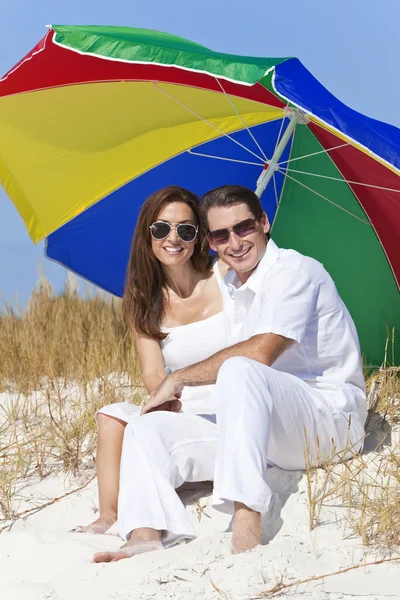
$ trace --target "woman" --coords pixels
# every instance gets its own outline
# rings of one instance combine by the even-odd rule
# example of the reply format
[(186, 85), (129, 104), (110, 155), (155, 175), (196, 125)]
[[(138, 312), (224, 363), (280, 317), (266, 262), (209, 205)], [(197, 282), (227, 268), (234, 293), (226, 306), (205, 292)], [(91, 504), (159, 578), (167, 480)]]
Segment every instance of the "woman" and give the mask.
[[(146, 200), (139, 216), (132, 244), (123, 303), (124, 317), (134, 333), (145, 387), (150, 394), (165, 377), (167, 367), (172, 371), (199, 362), (227, 346), (222, 312), (221, 281), (227, 267), (210, 260), (208, 243), (200, 225), (200, 201), (195, 195), (179, 187), (169, 187), (156, 192)], [(113, 404), (102, 409), (96, 414), (99, 430), (96, 462), (98, 478), (100, 517), (89, 525), (77, 527), (75, 532), (104, 533), (116, 522), (117, 514), (121, 453), (125, 426), (130, 420), (140, 417), (140, 407), (125, 402)], [(213, 401), (213, 386), (202, 386), (194, 388), (185, 388), (182, 395), (182, 411), (207, 416), (215, 413)]]

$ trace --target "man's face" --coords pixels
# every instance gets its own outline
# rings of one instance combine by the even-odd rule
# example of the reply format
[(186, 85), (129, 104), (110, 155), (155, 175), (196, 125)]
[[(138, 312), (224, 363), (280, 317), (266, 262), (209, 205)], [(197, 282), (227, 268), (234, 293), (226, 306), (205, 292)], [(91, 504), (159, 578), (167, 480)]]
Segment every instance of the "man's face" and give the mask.
[[(265, 234), (269, 232), (270, 226), (267, 216), (264, 212), (261, 217), (255, 224), (255, 231), (243, 237), (241, 237), (231, 230), (229, 233), (229, 238), (226, 242), (216, 243), (210, 243), (211, 248), (218, 252), (219, 257), (232, 268), (234, 269), (242, 283), (245, 283), (260, 261), (264, 253), (266, 245), (266, 241)], [(207, 216), (209, 232), (222, 229), (227, 229), (248, 219), (255, 219), (246, 203), (242, 203), (228, 207), (214, 207), (209, 210)]]

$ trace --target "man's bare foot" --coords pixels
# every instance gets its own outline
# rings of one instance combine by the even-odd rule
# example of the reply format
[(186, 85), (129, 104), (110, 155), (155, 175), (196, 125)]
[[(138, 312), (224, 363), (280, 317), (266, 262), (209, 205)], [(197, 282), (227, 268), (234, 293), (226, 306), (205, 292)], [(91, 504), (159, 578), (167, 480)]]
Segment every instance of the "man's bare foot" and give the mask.
[(115, 513), (111, 514), (105, 514), (101, 515), (98, 519), (86, 526), (78, 526), (71, 531), (78, 533), (86, 533), (103, 534), (107, 532), (112, 526), (116, 522), (117, 518)]
[(123, 545), (117, 552), (102, 552), (96, 553), (93, 557), (93, 562), (97, 563), (104, 562), (114, 562), (140, 554), (152, 551), (164, 549), (164, 548), (161, 542), (161, 532), (148, 528), (141, 528), (133, 531), (128, 542)]
[(236, 554), (245, 552), (254, 548), (261, 543), (262, 536), (261, 517), (259, 513), (250, 509), (242, 503), (235, 503), (235, 513), (232, 525), (232, 553)]

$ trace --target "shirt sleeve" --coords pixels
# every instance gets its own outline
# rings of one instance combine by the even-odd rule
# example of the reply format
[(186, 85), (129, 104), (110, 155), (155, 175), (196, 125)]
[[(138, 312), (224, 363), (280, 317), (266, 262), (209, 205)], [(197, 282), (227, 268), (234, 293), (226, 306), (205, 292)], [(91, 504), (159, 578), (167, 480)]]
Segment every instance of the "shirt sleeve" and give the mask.
[(288, 269), (284, 268), (269, 277), (262, 290), (262, 302), (258, 320), (253, 334), (274, 333), (296, 341), (302, 343), (310, 320), (315, 308), (317, 297), (317, 288), (308, 275), (300, 270)]

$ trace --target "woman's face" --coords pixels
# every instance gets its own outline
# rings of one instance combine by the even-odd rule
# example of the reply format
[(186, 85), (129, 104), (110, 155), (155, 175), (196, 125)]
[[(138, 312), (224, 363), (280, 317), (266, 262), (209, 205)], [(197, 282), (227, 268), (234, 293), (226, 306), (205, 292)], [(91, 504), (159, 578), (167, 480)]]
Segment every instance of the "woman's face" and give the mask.
[(191, 208), (186, 204), (182, 202), (168, 202), (158, 214), (155, 221), (161, 221), (170, 224), (172, 227), (168, 235), (163, 240), (158, 240), (151, 237), (151, 243), (154, 254), (161, 264), (170, 267), (180, 266), (190, 260), (193, 254), (195, 245), (198, 241), (197, 236), (192, 242), (185, 242), (177, 235), (176, 226), (180, 224), (189, 224), (197, 226), (195, 216)]

